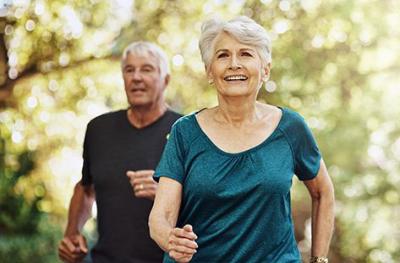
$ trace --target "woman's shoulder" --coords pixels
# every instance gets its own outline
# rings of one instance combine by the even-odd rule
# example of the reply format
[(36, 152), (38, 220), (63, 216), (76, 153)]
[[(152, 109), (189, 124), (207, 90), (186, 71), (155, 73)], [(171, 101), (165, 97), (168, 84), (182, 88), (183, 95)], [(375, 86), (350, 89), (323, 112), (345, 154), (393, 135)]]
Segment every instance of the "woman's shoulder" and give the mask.
[(200, 111), (195, 111), (193, 112), (185, 115), (181, 117), (173, 124), (172, 129), (174, 131), (186, 137), (192, 137), (195, 133), (196, 130), (198, 130), (197, 127), (196, 114)]
[(195, 112), (191, 113), (184, 115), (177, 119), (173, 125), (176, 129), (184, 129), (191, 126), (192, 125)]
[(289, 124), (298, 124), (304, 122), (304, 117), (299, 113), (289, 108), (285, 107), (279, 107), (282, 111), (284, 119), (285, 117), (285, 122), (287, 122)]
[(198, 128), (198, 123), (201, 123), (208, 122), (213, 115), (216, 107), (212, 108), (203, 108), (199, 110), (194, 111), (180, 118), (175, 124), (180, 128)]
[(196, 111), (189, 114), (183, 116), (176, 121), (173, 125), (171, 131), (171, 135), (177, 139), (183, 146), (185, 148), (187, 148), (199, 138), (201, 134), (201, 132), (198, 126), (196, 119), (196, 115), (197, 111)]
[(299, 113), (289, 108), (283, 107), (281, 109), (283, 114), (281, 123), (280, 128), (286, 135), (293, 139), (293, 138), (302, 137), (311, 132), (304, 117)]

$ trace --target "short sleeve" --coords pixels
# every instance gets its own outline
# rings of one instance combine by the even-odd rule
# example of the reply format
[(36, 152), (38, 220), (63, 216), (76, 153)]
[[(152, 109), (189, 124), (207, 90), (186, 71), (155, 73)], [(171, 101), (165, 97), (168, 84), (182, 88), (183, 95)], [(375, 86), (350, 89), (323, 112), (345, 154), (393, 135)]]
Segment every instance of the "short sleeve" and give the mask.
[(319, 150), (315, 139), (310, 129), (306, 123), (303, 117), (297, 113), (291, 112), (292, 117), (289, 122), (289, 127), (287, 131), (288, 140), (290, 141), (293, 153), (294, 165), (295, 173), (297, 177), (301, 180), (308, 180), (312, 179), (317, 176), (320, 167), (321, 155)]
[(89, 149), (88, 150), (89, 132), (89, 127), (88, 125), (86, 132), (84, 141), (83, 146), (83, 159), (82, 176), (81, 183), (86, 186), (92, 184), (92, 177), (90, 172), (89, 157), (89, 153), (88, 155)]
[(179, 121), (173, 125), (167, 142), (160, 161), (153, 176), (156, 181), (158, 182), (160, 177), (167, 177), (175, 180), (182, 184), (183, 184), (185, 172), (184, 169), (184, 150), (183, 139), (178, 127)]

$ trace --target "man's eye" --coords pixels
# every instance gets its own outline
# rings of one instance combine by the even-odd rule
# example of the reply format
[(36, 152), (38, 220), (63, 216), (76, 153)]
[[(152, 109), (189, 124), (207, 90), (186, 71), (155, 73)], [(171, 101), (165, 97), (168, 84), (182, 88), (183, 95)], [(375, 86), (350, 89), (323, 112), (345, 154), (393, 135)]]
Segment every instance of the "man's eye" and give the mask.
[(152, 68), (146, 67), (144, 68), (142, 68), (141, 71), (144, 72), (151, 72), (152, 70)]
[(218, 55), (217, 58), (221, 58), (228, 57), (228, 54), (226, 53), (222, 53)]

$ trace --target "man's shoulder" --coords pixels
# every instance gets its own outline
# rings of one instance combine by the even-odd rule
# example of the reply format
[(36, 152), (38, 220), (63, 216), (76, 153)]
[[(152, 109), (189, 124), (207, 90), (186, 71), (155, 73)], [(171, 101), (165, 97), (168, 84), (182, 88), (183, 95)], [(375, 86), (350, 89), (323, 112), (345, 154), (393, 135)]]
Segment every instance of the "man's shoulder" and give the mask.
[(111, 122), (121, 119), (125, 116), (126, 116), (126, 110), (116, 110), (118, 111), (113, 111), (102, 114), (94, 118), (90, 121), (89, 120), (88, 126), (106, 125)]
[(166, 118), (167, 119), (171, 121), (173, 122), (171, 123), (173, 123), (183, 116), (183, 115), (176, 112), (170, 109), (168, 109), (165, 114)]

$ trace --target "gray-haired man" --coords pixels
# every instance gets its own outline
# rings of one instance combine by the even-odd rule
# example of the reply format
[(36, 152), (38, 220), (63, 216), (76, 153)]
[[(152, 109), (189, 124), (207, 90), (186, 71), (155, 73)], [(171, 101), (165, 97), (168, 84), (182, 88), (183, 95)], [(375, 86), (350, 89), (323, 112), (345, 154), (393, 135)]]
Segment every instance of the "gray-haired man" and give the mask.
[(168, 61), (164, 52), (157, 45), (147, 42), (134, 42), (125, 49), (122, 58), (122, 70), (127, 98), (130, 106), (128, 109), (107, 113), (95, 118), (88, 124), (84, 142), (82, 180), (76, 184), (69, 208), (68, 222), (64, 237), (59, 246), (59, 257), (65, 262), (81, 262), (88, 252), (86, 241), (80, 231), (90, 216), (92, 204), (96, 200), (98, 212), (97, 218), (99, 238), (91, 252), (92, 262), (122, 262), (127, 263), (162, 262), (163, 251), (150, 239), (147, 222), (154, 198), (157, 186), (152, 177), (154, 170), (159, 160), (172, 124), (181, 116), (168, 108), (164, 100), (164, 93), (169, 81)]

